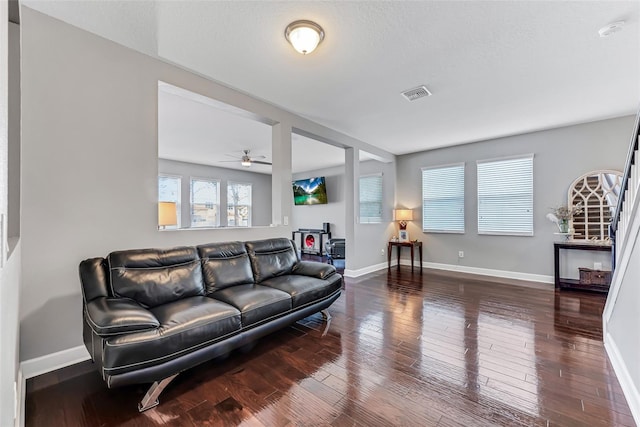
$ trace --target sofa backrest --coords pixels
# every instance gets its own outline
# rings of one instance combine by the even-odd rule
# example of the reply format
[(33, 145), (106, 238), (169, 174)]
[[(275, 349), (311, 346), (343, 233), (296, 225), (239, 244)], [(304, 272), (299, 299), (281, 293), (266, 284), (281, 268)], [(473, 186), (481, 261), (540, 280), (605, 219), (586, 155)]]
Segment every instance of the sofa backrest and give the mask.
[(249, 241), (245, 243), (251, 261), (255, 282), (256, 284), (272, 277), (291, 273), (294, 267), (299, 261), (296, 249), (292, 241), (285, 238), (274, 238), (270, 239), (254, 241)]
[(200, 261), (195, 247), (176, 247), (167, 249), (148, 249), (117, 251), (109, 254), (107, 258), (110, 274), (110, 283), (112, 294), (117, 297), (126, 297), (134, 300), (146, 307), (152, 307), (172, 301), (191, 296), (204, 295), (205, 292)]
[(106, 260), (100, 257), (83, 260), (79, 266), (79, 271), (82, 289), (82, 294), (85, 302), (89, 302), (96, 298), (109, 296), (108, 279), (108, 269)]
[(207, 294), (235, 285), (254, 283), (253, 273), (248, 253), (243, 242), (225, 242), (197, 246), (198, 253), (201, 259), (203, 275)]

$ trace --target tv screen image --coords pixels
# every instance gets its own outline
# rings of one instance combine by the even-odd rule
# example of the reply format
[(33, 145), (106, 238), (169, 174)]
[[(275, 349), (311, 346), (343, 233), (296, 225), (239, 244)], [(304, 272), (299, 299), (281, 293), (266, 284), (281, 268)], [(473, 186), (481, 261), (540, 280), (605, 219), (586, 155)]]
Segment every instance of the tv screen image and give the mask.
[(327, 202), (326, 185), (324, 176), (300, 180), (293, 181), (293, 185), (294, 205), (303, 205), (326, 204)]

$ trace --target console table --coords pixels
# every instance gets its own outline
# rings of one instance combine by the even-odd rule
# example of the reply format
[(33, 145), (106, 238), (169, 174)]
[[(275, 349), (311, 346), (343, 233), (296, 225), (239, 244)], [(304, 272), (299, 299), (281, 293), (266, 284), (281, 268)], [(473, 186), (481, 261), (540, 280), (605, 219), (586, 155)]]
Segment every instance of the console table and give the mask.
[(608, 292), (608, 285), (595, 285), (581, 284), (579, 280), (560, 277), (560, 250), (575, 250), (592, 251), (607, 252), (611, 253), (612, 247), (609, 245), (603, 245), (572, 242), (565, 242), (563, 243), (554, 243), (554, 271), (555, 285), (556, 289), (572, 289), (587, 290), (603, 292)]
[(422, 272), (422, 241), (410, 242), (394, 242), (390, 241), (388, 244), (388, 249), (387, 253), (388, 257), (388, 268), (390, 271), (391, 265), (391, 254), (394, 247), (398, 248), (397, 249), (397, 264), (398, 270), (400, 267), (400, 263), (401, 247), (410, 247), (411, 253), (411, 267), (413, 272), (414, 264), (414, 248), (418, 247), (420, 264), (419, 265), (421, 274)]

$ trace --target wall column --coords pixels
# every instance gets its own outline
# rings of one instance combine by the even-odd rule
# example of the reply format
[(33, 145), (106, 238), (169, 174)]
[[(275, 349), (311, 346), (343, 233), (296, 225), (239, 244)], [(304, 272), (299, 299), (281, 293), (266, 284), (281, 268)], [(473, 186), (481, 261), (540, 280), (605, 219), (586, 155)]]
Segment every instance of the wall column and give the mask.
[(291, 143), (292, 127), (290, 123), (281, 123), (283, 122), (272, 125), (272, 225), (278, 226), (282, 225), (289, 226), (291, 216), (293, 200), (291, 184), (292, 182), (292, 150)]
[(356, 248), (357, 230), (359, 207), (359, 149), (351, 147), (345, 149), (345, 187), (344, 191), (345, 195), (345, 211), (346, 241), (346, 257), (345, 270), (357, 268), (356, 263)]

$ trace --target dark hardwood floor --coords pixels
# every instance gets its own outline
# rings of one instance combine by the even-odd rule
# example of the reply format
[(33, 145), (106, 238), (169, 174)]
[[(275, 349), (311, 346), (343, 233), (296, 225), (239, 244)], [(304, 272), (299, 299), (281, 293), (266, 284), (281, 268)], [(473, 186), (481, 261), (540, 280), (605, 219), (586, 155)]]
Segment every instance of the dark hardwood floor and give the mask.
[(601, 315), (605, 297), (599, 294), (542, 289), (427, 270), (421, 275), (406, 267), (346, 280), (344, 294), (329, 308), (333, 316), (327, 335), (322, 336), (325, 325), (319, 313), (261, 340), (252, 348), (234, 352), (225, 359), (210, 362), (180, 374), (160, 397), (160, 406), (140, 414), (135, 407), (146, 390), (144, 385), (108, 390), (89, 361), (32, 379), (27, 382), (26, 426), (271, 426), (635, 426), (626, 401), (603, 348)]

